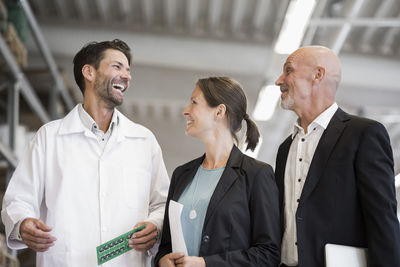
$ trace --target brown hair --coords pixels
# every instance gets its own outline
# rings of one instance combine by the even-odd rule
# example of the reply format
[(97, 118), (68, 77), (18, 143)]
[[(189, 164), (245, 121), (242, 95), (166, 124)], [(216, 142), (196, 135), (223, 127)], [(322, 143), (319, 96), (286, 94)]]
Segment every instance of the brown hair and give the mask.
[(89, 64), (93, 66), (97, 70), (99, 66), (100, 62), (104, 56), (104, 52), (108, 49), (112, 49), (120, 51), (126, 56), (130, 66), (131, 56), (131, 52), (129, 46), (124, 42), (118, 39), (115, 39), (111, 41), (95, 42), (91, 42), (85, 45), (75, 56), (73, 60), (74, 68), (73, 66), (75, 80), (81, 91), (83, 95), (85, 88), (84, 78), (82, 73), (82, 69), (84, 65)]
[(256, 123), (249, 118), (247, 111), (247, 98), (241, 85), (233, 79), (229, 77), (210, 77), (208, 78), (199, 79), (196, 84), (201, 90), (207, 102), (210, 107), (215, 107), (221, 104), (226, 105), (226, 112), (230, 131), (236, 142), (239, 142), (236, 134), (241, 128), (242, 124), (242, 120), (245, 120), (247, 124), (246, 138), (247, 146), (246, 150), (249, 149), (253, 151), (258, 143), (260, 135)]

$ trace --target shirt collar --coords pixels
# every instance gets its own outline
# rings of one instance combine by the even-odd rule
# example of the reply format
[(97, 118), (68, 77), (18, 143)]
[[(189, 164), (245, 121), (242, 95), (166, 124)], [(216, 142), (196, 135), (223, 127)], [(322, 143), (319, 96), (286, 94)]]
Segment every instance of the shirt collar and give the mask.
[[(96, 129), (100, 129), (99, 128), (97, 124), (87, 111), (84, 109), (82, 104), (78, 104), (78, 113), (81, 120), (84, 126), (88, 129), (93, 132), (95, 128)], [(113, 115), (109, 126), (109, 130), (113, 128), (114, 124), (117, 125), (119, 124), (119, 120), (118, 113), (114, 110)]]
[[(115, 107), (114, 111), (114, 115), (116, 112), (117, 120), (118, 136), (118, 140), (122, 140), (126, 137), (133, 138), (147, 138), (152, 136), (154, 137), (152, 133), (148, 129), (141, 125), (135, 123), (130, 120), (121, 113)], [(80, 104), (77, 104), (61, 121), (61, 122), (58, 134), (63, 135), (85, 132), (86, 127), (83, 124), (80, 118), (78, 109)]]
[[(338, 106), (336, 102), (335, 101), (332, 105), (323, 112), (316, 118), (314, 120), (308, 127), (307, 132), (310, 132), (314, 127), (319, 126), (323, 128), (325, 130), (327, 127), (330, 121), (337, 110)], [(292, 134), (291, 136), (293, 140), (295, 136), (296, 136), (298, 132), (302, 130), (302, 128), (299, 123), (299, 119), (298, 121), (297, 119), (294, 125)]]

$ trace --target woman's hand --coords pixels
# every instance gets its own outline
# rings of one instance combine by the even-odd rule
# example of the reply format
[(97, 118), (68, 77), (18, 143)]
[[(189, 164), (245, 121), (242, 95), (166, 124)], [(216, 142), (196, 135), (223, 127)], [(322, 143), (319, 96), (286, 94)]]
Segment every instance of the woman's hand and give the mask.
[(169, 253), (161, 258), (158, 264), (159, 266), (160, 267), (175, 267), (175, 260), (176, 260), (183, 257), (185, 255), (182, 253)]
[(205, 261), (203, 257), (187, 256), (183, 257), (181, 257), (175, 260), (175, 266), (180, 267), (206, 267), (206, 265)]

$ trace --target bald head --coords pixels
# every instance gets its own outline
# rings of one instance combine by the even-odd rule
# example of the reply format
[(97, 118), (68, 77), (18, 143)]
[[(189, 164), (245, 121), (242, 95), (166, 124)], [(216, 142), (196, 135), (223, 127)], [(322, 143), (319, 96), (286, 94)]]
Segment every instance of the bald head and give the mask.
[(341, 65), (339, 59), (330, 49), (320, 46), (306, 46), (298, 49), (289, 56), (284, 64), (282, 73), (275, 83), (281, 89), (281, 106), (285, 109), (293, 110), (299, 117), (304, 125), (311, 122), (320, 114), (335, 102), (335, 96), (341, 77)]
[(298, 49), (289, 56), (287, 60), (295, 61), (313, 68), (322, 67), (325, 71), (325, 82), (327, 87), (336, 91), (341, 79), (341, 64), (339, 58), (329, 48), (322, 46), (306, 46)]

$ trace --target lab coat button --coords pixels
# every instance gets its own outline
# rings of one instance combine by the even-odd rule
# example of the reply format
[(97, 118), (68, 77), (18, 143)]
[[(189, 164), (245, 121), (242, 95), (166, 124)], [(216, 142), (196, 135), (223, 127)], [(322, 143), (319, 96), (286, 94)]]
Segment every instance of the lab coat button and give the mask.
[(206, 243), (208, 243), (210, 238), (208, 235), (205, 235), (203, 238), (203, 242)]

